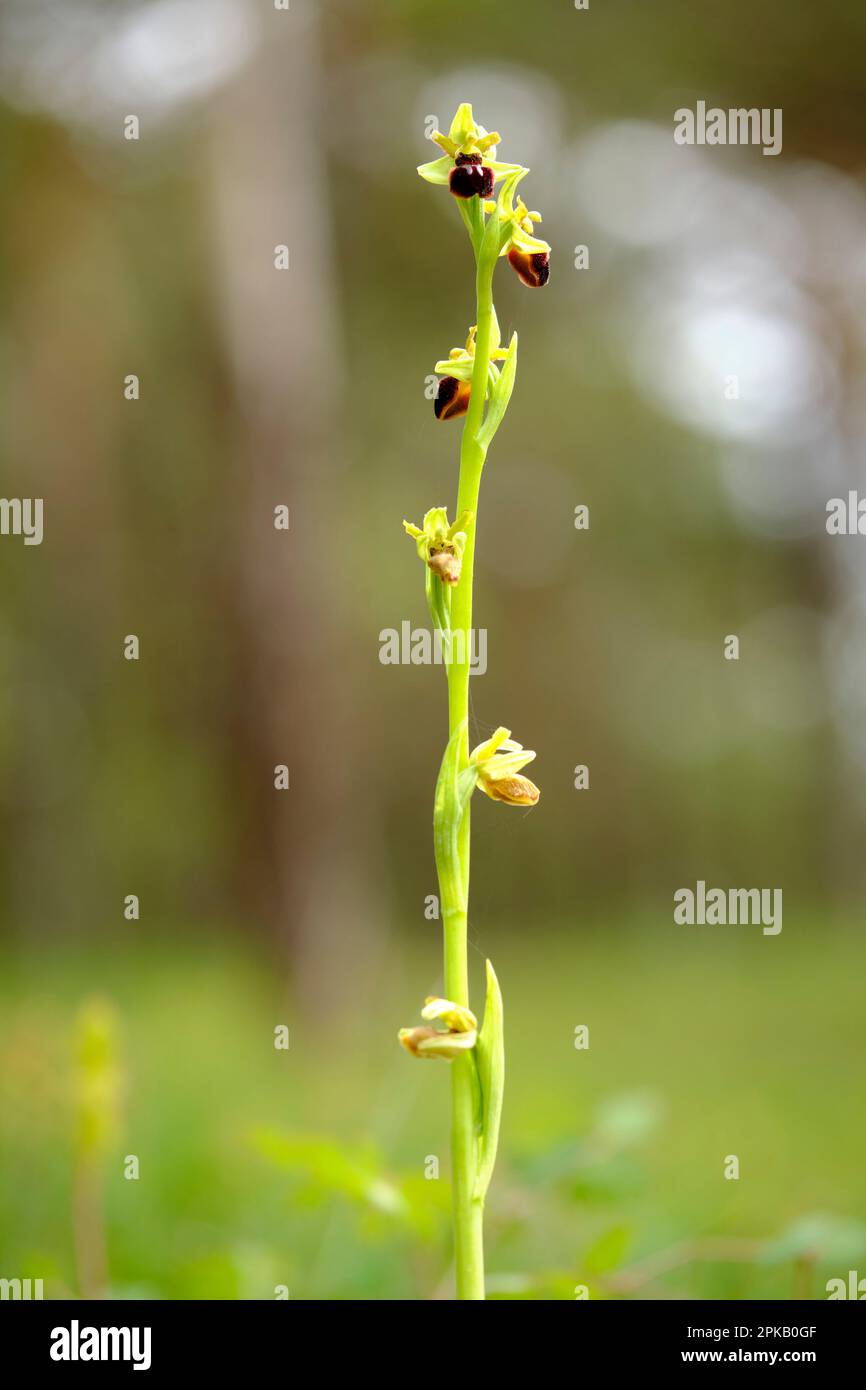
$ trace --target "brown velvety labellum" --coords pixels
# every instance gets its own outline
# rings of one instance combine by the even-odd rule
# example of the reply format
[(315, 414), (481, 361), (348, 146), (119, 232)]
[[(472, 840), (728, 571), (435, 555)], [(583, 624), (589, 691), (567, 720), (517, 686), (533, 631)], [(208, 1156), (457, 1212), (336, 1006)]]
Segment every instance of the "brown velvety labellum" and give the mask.
[(455, 378), (446, 376), (440, 380), (437, 395), (434, 401), (434, 412), (437, 419), (444, 420), (456, 417), (466, 413), (469, 404), (470, 394), (470, 384)]
[(549, 253), (543, 252), (528, 254), (513, 246), (508, 255), (509, 262), (518, 275), (522, 283), (530, 287), (542, 287), (547, 284), (550, 274), (550, 258)]
[(449, 187), (453, 195), (462, 198), (469, 198), (477, 195), (483, 198), (488, 198), (493, 194), (494, 178), (493, 170), (479, 162), (481, 156), (459, 156), (449, 176)]

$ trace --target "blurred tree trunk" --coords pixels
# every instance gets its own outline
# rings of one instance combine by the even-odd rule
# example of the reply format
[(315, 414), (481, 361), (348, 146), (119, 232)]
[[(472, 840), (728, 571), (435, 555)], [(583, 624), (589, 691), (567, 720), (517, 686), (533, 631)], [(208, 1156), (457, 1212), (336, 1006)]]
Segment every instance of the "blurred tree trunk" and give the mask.
[[(340, 541), (345, 505), (340, 498), (344, 452), (340, 446), (341, 368), (334, 303), (335, 274), (328, 213), (323, 102), (327, 87), (321, 64), (317, 14), (313, 8), (265, 19), (266, 35), (252, 64), (218, 105), (211, 151), (217, 258), (212, 277), (222, 301), (230, 366), (235, 381), (236, 459), (236, 592), (229, 596), (237, 631), (235, 762), (240, 763), (246, 814), (242, 897), (273, 925), (290, 949), (301, 988), (314, 1004), (338, 1004), (344, 991), (357, 986), (356, 970), (380, 919), (372, 883), (372, 819), (359, 807), (351, 701), (351, 577)], [(282, 503), (290, 507), (291, 531), (274, 530), (274, 508)], [(290, 769), (290, 790), (274, 790), (274, 766), (284, 762)], [(274, 269), (274, 247), (289, 246), (290, 269)]]

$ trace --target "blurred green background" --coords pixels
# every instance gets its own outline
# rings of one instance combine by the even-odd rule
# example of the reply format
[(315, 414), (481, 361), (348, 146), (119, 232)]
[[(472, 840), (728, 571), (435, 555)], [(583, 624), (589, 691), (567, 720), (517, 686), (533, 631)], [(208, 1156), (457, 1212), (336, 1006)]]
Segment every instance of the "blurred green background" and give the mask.
[[(448, 1297), (447, 1074), (400, 1054), (394, 1036), (442, 981), (430, 831), (432, 788), (447, 729), (443, 672), (379, 662), (380, 632), (427, 621), (418, 561), (399, 524), (455, 497), (459, 426), (434, 420), (426, 379), (474, 319), (470, 251), (450, 196), (416, 178), (430, 116), (445, 129), (460, 99), (503, 137), (499, 156), (531, 165), (525, 193), (554, 249), (550, 287), (533, 295), (502, 265), (495, 294), (504, 337), (520, 330), (518, 386), (484, 477), (475, 618), (488, 632), (488, 670), (471, 684), (477, 740), (503, 722), (534, 749), (542, 800), (530, 814), (476, 805), (470, 937), (477, 999), (484, 956), (493, 957), (505, 993), (509, 1073), (501, 1157), (487, 1224), (491, 1293), (569, 1299), (583, 1282), (595, 1297), (823, 1297), (826, 1278), (866, 1267), (862, 1009), (866, 711), (863, 538), (826, 535), (826, 501), (861, 485), (866, 434), (866, 13), (856, 0), (735, 0), (723, 7), (673, 0), (567, 3), (293, 0), (287, 13), (262, 0), (5, 0), (0, 13), (2, 451), (5, 495), (45, 498), (45, 543), (0, 542), (0, 969), (0, 1277), (45, 1277), (47, 1297), (111, 1289), (116, 1296), (262, 1298)], [(696, 104), (782, 108), (784, 149), (676, 147), (672, 114)], [(673, 926), (673, 892), (696, 883), (784, 890), (784, 928)], [(93, 996), (107, 1000), (112, 1033), (94, 1077), (78, 1060)], [(75, 1128), (92, 1101), (107, 1127), (90, 1149)], [(722, 1177), (727, 1154), (740, 1156), (740, 1181)], [(291, 508), (289, 533), (273, 529), (277, 505)], [(128, 633), (141, 641), (139, 662), (122, 659)], [(721, 656), (730, 633), (740, 636), (739, 662)], [(140, 919), (124, 919), (125, 895), (140, 896)], [(290, 247), (290, 270), (274, 270), (276, 245)], [(278, 763), (290, 767), (290, 791), (272, 785)], [(139, 116), (140, 140), (122, 138), (127, 115)], [(127, 374), (140, 377), (140, 400), (124, 399)], [(574, 790), (576, 765), (589, 766), (590, 789)]]

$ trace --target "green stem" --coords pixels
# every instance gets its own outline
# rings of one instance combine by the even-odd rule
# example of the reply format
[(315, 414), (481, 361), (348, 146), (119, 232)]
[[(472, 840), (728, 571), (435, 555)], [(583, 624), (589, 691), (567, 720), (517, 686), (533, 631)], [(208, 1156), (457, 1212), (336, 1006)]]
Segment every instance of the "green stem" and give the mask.
[[(485, 450), (479, 442), (491, 353), (493, 314), (492, 280), (497, 258), (480, 236), (472, 239), (476, 250), (477, 331), (470, 401), (461, 442), (459, 488), (456, 515), (471, 511), (460, 580), (452, 596), (451, 620), (454, 648), (448, 670), (450, 735), (462, 728), (457, 763), (458, 772), (468, 764), (468, 711), (470, 640), (472, 624), (474, 559), (477, 507)], [(465, 1055), (452, 1062), (452, 1163), (457, 1299), (484, 1300), (483, 1201), (474, 1197), (477, 1162), (477, 1081), (474, 1055)], [(459, 902), (452, 901), (453, 883), (439, 883), (443, 899), (445, 996), (468, 1007), (467, 911), (470, 861), (470, 818), (468, 804), (459, 828), (457, 880), (462, 890)]]

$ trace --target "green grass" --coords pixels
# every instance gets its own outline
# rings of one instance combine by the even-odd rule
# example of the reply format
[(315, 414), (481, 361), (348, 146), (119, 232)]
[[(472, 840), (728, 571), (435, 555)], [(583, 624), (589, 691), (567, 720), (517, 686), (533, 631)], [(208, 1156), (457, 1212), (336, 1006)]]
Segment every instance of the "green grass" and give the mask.
[[(284, 1283), (293, 1298), (415, 1298), (448, 1292), (447, 1083), (444, 1064), (412, 1062), (396, 1045), (396, 1028), (415, 1016), (418, 978), (434, 986), (432, 937), (423, 950), (395, 951), (390, 978), (359, 981), (353, 1014), (316, 1016), (298, 1006), (275, 964), (231, 942), (78, 948), (3, 953), (0, 993), (0, 1275), (45, 1277), (48, 1297), (77, 1291), (71, 1225), (72, 1041), (75, 1011), (94, 992), (111, 998), (121, 1018), (125, 1088), (121, 1133), (106, 1160), (106, 1186), (111, 1283), (117, 1296), (268, 1298)], [(764, 938), (752, 928), (666, 928), (654, 923), (618, 923), (582, 936), (576, 930), (532, 933), (531, 948), (514, 933), (476, 943), (474, 989), (480, 990), (482, 954), (494, 958), (505, 996), (509, 1068), (499, 1165), (489, 1200), (488, 1269), (493, 1288), (567, 1298), (584, 1281), (595, 1297), (615, 1294), (623, 1269), (678, 1243), (718, 1236), (765, 1243), (808, 1214), (826, 1212), (846, 1224), (818, 1239), (810, 1290), (821, 1297), (825, 1278), (866, 1262), (859, 1222), (866, 1208), (860, 995), (866, 955), (862, 940), (844, 928), (787, 920), (780, 938)], [(793, 1260), (686, 1263), (634, 1289), (635, 1297), (790, 1297), (797, 1286)], [(273, 1049), (273, 1028), (283, 1022), (292, 1029), (289, 1052)], [(139, 1155), (140, 1181), (123, 1179), (123, 1157)], [(574, 1027), (589, 1024), (590, 1050), (574, 1050)], [(740, 1181), (722, 1178), (727, 1154), (740, 1157)], [(424, 1179), (429, 1157), (440, 1159), (440, 1180)], [(282, 1148), (277, 1135), (306, 1138)]]

